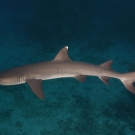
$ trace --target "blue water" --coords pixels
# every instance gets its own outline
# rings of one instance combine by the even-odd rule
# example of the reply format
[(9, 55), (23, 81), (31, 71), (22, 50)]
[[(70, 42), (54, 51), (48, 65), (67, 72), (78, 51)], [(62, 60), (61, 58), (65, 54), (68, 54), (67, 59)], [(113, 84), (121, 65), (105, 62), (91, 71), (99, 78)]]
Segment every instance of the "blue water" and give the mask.
[[(135, 71), (135, 0), (79, 0), (40, 0), (36, 1), (32, 0), (25, 0), (21, 1), (17, 0), (2, 0), (0, 3), (0, 64), (1, 62), (0, 71), (21, 65), (51, 60), (55, 57), (59, 50), (65, 46), (69, 46), (69, 56), (72, 60), (85, 62), (99, 65), (109, 60), (113, 60), (112, 69), (121, 73)], [(12, 86), (0, 86), (0, 135), (135, 135), (135, 95), (129, 92), (118, 79), (110, 79), (110, 85), (105, 85), (98, 77), (87, 77), (85, 82), (81, 83), (72, 78), (66, 78), (43, 81), (43, 87), (45, 96), (45, 100), (41, 100), (35, 96), (27, 84), (16, 85)]]

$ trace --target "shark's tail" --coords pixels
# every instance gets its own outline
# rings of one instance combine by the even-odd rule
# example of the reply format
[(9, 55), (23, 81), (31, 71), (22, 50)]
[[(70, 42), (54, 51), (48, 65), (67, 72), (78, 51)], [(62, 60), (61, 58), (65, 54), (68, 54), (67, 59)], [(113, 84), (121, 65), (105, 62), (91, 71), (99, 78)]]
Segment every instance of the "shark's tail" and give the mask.
[(124, 77), (120, 78), (121, 81), (127, 89), (131, 92), (135, 94), (135, 88), (133, 84), (135, 81), (135, 72), (128, 72), (130, 73), (126, 73), (122, 75)]
[[(121, 78), (119, 78), (126, 88), (131, 92), (135, 94), (135, 88), (133, 84), (135, 81), (135, 72), (128, 72), (130, 73), (125, 73), (121, 75)], [(108, 61), (100, 65), (102, 67), (108, 70), (113, 71), (111, 67), (112, 63), (112, 60), (111, 60), (109, 61)], [(109, 81), (109, 77), (105, 76), (101, 77), (103, 76), (99, 77), (105, 84), (109, 84), (108, 79)]]

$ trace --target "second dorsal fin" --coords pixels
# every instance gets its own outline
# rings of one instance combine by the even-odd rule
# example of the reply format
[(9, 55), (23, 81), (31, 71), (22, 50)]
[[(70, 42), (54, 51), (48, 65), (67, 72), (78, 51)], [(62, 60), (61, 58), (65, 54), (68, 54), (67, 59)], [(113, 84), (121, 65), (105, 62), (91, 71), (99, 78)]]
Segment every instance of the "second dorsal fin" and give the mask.
[(68, 46), (64, 46), (66, 47), (62, 48), (53, 60), (56, 61), (54, 60), (63, 61), (71, 61), (71, 60), (68, 55)]
[(112, 71), (112, 67), (111, 69), (112, 63), (114, 61), (110, 60), (100, 65), (102, 67), (108, 70)]
[[(112, 67), (111, 69), (112, 64), (112, 60), (108, 61), (100, 65), (102, 67), (106, 69), (107, 70), (108, 70), (112, 71)], [(110, 77), (104, 76), (99, 76), (99, 77), (105, 84), (109, 84), (109, 80), (108, 82), (109, 78)]]

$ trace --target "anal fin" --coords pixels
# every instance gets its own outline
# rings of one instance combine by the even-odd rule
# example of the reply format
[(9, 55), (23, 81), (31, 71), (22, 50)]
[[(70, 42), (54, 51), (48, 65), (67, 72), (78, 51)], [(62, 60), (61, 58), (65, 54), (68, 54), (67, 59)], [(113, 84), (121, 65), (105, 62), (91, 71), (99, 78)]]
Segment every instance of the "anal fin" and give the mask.
[(98, 77), (106, 84), (109, 85), (109, 77), (104, 76), (100, 76), (102, 77)]
[(41, 79), (35, 80), (37, 79), (28, 79), (30, 80), (26, 80), (26, 81), (32, 90), (40, 99), (44, 99), (44, 95), (42, 87), (42, 80)]

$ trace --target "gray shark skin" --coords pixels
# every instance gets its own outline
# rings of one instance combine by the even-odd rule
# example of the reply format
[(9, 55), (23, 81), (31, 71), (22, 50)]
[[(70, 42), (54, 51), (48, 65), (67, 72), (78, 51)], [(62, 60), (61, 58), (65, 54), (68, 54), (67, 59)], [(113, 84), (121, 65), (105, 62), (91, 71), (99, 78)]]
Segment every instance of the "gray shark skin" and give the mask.
[(76, 79), (81, 82), (85, 82), (84, 81), (87, 76), (96, 76), (100, 78), (105, 84), (109, 84), (108, 80), (109, 78), (110, 77), (120, 79), (121, 81), (127, 89), (131, 92), (135, 94), (135, 89), (133, 85), (133, 83), (135, 80), (135, 72), (131, 72), (123, 74), (115, 72), (111, 69), (112, 61), (112, 60), (106, 62), (100, 65), (93, 65), (88, 63), (73, 61), (69, 58), (68, 53), (68, 47), (66, 46), (62, 49), (61, 49), (54, 59), (50, 61), (32, 64), (22, 66), (13, 68), (11, 69), (0, 72), (0, 84), (3, 85), (15, 85), (25, 83), (27, 83), (35, 94), (41, 99), (44, 99), (44, 95), (42, 87), (42, 80), (46, 80), (50, 79), (61, 78), (72, 77)]

